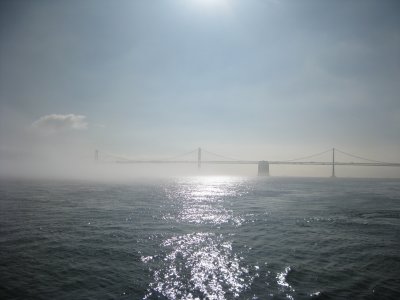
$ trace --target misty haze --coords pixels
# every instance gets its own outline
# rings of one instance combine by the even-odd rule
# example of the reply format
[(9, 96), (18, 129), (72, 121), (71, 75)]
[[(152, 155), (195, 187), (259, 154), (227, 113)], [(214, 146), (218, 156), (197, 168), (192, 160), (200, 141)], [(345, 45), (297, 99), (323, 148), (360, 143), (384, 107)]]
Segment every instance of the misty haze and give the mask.
[(143, 0), (97, 1), (3, 0), (0, 4), (0, 299), (370, 299), (400, 299), (400, 293), (400, 30), (400, 2), (393, 0), (338, 1), (316, 0)]

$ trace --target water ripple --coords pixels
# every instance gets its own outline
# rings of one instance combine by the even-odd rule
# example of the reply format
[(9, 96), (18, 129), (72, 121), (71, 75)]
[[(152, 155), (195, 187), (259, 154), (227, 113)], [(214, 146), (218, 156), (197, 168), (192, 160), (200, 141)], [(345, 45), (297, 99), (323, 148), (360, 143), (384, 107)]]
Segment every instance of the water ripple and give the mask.
[(166, 219), (195, 224), (202, 224), (219, 225), (229, 223), (236, 225), (241, 225), (244, 219), (235, 215), (232, 210), (226, 207), (227, 204), (225, 200), (241, 196), (247, 190), (243, 190), (243, 186), (238, 181), (228, 177), (205, 178), (199, 177), (198, 178), (188, 179), (174, 185), (166, 187), (165, 191), (167, 198), (176, 208), (172, 213), (166, 213), (163, 218)]
[[(157, 257), (155, 263), (159, 265), (153, 276), (154, 280), (150, 285), (150, 289), (145, 299), (158, 295), (162, 295), (168, 299), (214, 299), (216, 300), (238, 298), (241, 292), (250, 287), (255, 276), (250, 275), (248, 266), (244, 266), (242, 262), (243, 258), (235, 254), (232, 249), (232, 243), (225, 240), (223, 236), (212, 233), (194, 233), (179, 236), (175, 236), (163, 242), (162, 246), (168, 249), (165, 255)], [(149, 262), (149, 257), (143, 257), (141, 261)]]
[(290, 293), (295, 291), (293, 287), (287, 282), (287, 277), (290, 271), (291, 271), (291, 267), (289, 266), (287, 266), (284, 270), (283, 272), (278, 273), (276, 277), (277, 281), (277, 284), (282, 288), (280, 289), (284, 292), (286, 292), (286, 298), (290, 299), (294, 299), (292, 295)]

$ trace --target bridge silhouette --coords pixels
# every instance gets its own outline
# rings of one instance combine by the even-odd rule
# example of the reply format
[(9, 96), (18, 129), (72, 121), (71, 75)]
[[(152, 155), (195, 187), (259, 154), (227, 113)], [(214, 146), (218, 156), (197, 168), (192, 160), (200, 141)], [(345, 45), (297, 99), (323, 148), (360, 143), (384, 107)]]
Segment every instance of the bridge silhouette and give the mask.
[[(200, 169), (202, 165), (212, 164), (217, 165), (258, 165), (258, 176), (270, 176), (270, 165), (297, 165), (320, 166), (331, 166), (332, 170), (331, 177), (336, 177), (335, 168), (338, 166), (351, 166), (374, 167), (400, 167), (400, 163), (387, 162), (374, 160), (356, 155), (334, 148), (330, 149), (311, 155), (288, 160), (278, 160), (274, 161), (268, 160), (246, 160), (236, 159), (205, 150), (199, 147), (199, 148), (184, 153), (176, 156), (164, 159), (155, 159), (147, 160), (133, 159), (105, 152), (101, 152), (101, 156), (99, 150), (95, 150), (95, 161), (99, 162), (100, 161), (124, 164), (195, 164)], [(335, 153), (339, 153), (353, 159), (361, 160), (361, 162), (342, 162), (335, 160)], [(329, 152), (331, 156), (331, 160), (327, 161), (309, 160), (323, 155), (327, 155)], [(215, 160), (206, 160), (202, 159), (203, 153), (210, 154), (219, 158)], [(189, 159), (183, 159), (183, 157), (187, 157), (189, 156), (196, 156)]]

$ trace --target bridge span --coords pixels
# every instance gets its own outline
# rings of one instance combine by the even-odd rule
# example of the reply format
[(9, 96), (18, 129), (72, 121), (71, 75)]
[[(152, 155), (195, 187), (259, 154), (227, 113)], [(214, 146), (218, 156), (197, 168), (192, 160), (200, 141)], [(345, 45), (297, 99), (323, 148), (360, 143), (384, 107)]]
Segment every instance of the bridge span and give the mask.
[[(110, 162), (122, 164), (195, 164), (200, 169), (202, 165), (212, 164), (217, 165), (258, 165), (258, 176), (270, 176), (269, 165), (296, 165), (319, 166), (331, 166), (332, 170), (331, 177), (336, 177), (335, 170), (335, 166), (349, 166), (372, 167), (400, 167), (400, 163), (386, 162), (373, 160), (345, 152), (334, 148), (315, 154), (305, 157), (298, 158), (290, 160), (244, 160), (234, 159), (207, 151), (206, 151), (199, 148), (170, 159), (148, 160), (143, 160), (131, 159), (107, 153), (106, 155), (115, 159)], [(342, 162), (335, 160), (335, 151), (357, 159), (363, 160), (363, 162)], [(330, 161), (301, 161), (303, 160), (319, 156), (331, 152), (332, 158)], [(223, 160), (202, 160), (202, 152), (204, 151), (225, 159)], [(186, 160), (177, 158), (194, 153), (196, 153), (197, 159), (192, 159)], [(95, 161), (100, 161), (100, 152), (95, 149)]]

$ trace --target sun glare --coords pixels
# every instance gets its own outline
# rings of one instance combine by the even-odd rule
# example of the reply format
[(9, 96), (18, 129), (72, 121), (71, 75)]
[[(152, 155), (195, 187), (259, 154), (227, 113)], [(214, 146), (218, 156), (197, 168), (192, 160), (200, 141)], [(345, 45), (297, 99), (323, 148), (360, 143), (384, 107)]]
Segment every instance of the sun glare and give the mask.
[(224, 10), (228, 8), (228, 0), (192, 0), (193, 4), (204, 10), (209, 10), (213, 11), (218, 10)]

